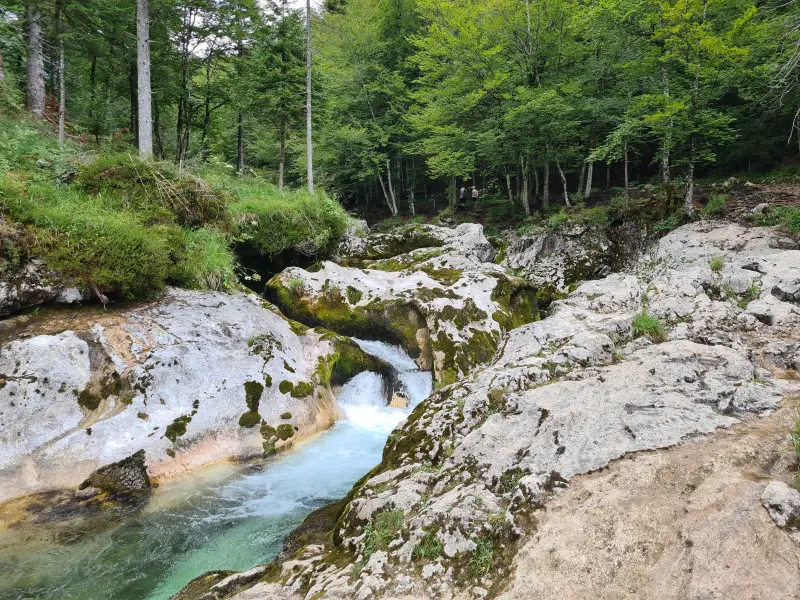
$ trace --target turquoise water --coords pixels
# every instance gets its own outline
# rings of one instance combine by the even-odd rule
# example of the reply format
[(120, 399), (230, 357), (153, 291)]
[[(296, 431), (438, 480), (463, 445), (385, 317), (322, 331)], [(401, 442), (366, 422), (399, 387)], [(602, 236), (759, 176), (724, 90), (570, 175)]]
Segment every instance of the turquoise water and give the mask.
[[(375, 374), (362, 373), (347, 385), (338, 399), (348, 419), (292, 451), (259, 464), (227, 464), (205, 469), (160, 485), (144, 508), (121, 508), (96, 515), (80, 515), (25, 525), (0, 532), (0, 600), (45, 599), (64, 600), (166, 600), (195, 577), (209, 570), (245, 570), (273, 559), (280, 551), (283, 538), (316, 508), (345, 496), (355, 482), (380, 461), (383, 446), (391, 430), (408, 415), (408, 411), (383, 407), (383, 381)], [(431, 375), (413, 372), (413, 363), (393, 349), (370, 343), (369, 350), (393, 361), (402, 371), (413, 406), (430, 393)]]

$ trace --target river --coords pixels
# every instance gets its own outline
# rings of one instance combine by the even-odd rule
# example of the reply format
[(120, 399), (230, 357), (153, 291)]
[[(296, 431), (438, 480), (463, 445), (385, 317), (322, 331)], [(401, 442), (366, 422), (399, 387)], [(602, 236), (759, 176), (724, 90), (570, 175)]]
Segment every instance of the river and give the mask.
[(347, 494), (353, 484), (379, 462), (387, 436), (432, 389), (431, 374), (419, 372), (412, 360), (400, 350), (379, 342), (359, 342), (367, 351), (392, 363), (399, 372), (409, 397), (408, 410), (386, 407), (383, 378), (371, 373), (360, 374), (343, 387), (338, 399), (347, 419), (283, 455), (259, 462), (219, 464), (161, 484), (144, 507), (118, 507), (95, 514), (51, 515), (38, 521), (0, 531), (0, 600), (166, 600), (195, 577), (209, 570), (244, 570), (273, 559), (280, 551), (283, 538), (303, 521), (310, 512)]

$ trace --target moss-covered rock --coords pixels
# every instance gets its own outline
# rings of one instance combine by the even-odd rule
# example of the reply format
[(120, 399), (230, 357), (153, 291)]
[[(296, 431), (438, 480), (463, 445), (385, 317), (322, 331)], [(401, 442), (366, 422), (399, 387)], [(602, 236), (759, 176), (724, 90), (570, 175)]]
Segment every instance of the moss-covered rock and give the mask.
[(96, 488), (105, 492), (115, 494), (124, 493), (147, 492), (152, 488), (145, 461), (145, 451), (141, 450), (131, 456), (115, 463), (102, 467), (94, 472), (79, 486), (80, 491), (89, 487)]
[(308, 397), (312, 395), (314, 391), (314, 384), (307, 382), (300, 382), (295, 384), (291, 392), (290, 391), (291, 396), (295, 398), (300, 399)]

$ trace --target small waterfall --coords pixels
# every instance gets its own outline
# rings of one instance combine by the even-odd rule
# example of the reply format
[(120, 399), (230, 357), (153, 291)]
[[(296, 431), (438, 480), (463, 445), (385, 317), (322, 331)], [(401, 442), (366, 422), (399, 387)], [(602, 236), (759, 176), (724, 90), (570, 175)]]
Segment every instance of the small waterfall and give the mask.
[(366, 352), (387, 362), (394, 367), (409, 399), (409, 409), (399, 409), (386, 406), (386, 383), (382, 377), (374, 373), (368, 372), (359, 374), (344, 386), (338, 398), (339, 404), (348, 420), (356, 427), (383, 432), (388, 435), (393, 429), (409, 415), (411, 410), (431, 393), (433, 387), (431, 374), (421, 372), (415, 363), (401, 348), (374, 341), (355, 340)]

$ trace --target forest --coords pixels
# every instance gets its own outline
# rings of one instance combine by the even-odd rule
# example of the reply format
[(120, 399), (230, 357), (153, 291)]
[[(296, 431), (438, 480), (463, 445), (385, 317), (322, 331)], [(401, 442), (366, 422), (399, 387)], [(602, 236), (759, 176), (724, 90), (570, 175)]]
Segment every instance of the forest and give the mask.
[[(696, 178), (792, 168), (800, 150), (800, 82), (798, 78), (800, 11), (797, 1), (775, 0), (332, 0), (307, 7), (284, 0), (152, 0), (148, 2), (149, 43), (147, 65), (137, 55), (137, 9), (135, 0), (39, 0), (27, 3), (6, 1), (0, 11), (0, 75), (7, 104), (23, 105), (57, 130), (61, 119), (61, 138), (115, 151), (141, 146), (139, 69), (148, 69), (152, 85), (146, 152), (181, 169), (217, 165), (236, 173), (255, 175), (279, 187), (320, 187), (349, 207), (379, 208), (384, 216), (415, 215), (421, 203), (455, 207), (459, 188), (475, 185), (483, 196), (507, 198), (523, 216), (590, 201), (594, 192), (627, 197), (631, 186), (655, 184), (671, 206), (694, 212)], [(306, 98), (306, 58), (311, 65), (311, 95)], [(313, 127), (313, 155), (307, 144)]]

